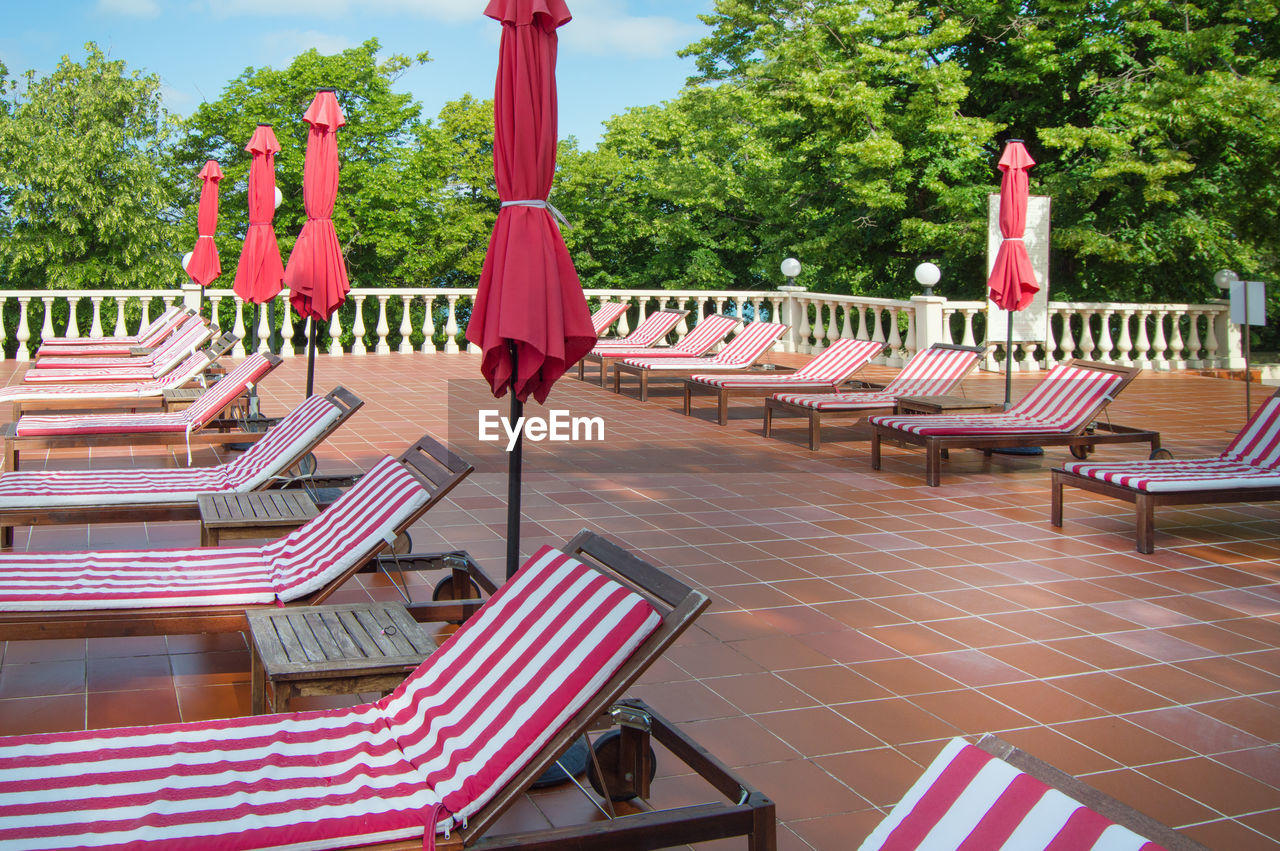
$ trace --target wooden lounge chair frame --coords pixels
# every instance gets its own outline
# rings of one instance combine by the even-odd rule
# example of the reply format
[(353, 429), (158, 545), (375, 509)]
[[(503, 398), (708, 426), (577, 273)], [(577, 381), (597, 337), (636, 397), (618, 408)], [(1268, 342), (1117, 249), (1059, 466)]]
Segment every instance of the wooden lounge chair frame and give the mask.
[[(134, 412), (157, 409), (168, 410), (168, 399), (161, 393), (157, 395), (114, 400), (108, 399), (79, 399), (73, 398), (51, 399), (35, 399), (13, 402), (11, 421), (15, 421), (24, 415), (51, 412), (67, 413), (72, 412), (98, 412), (115, 411)], [(203, 373), (210, 374), (223, 370), (218, 364), (219, 359), (231, 351), (240, 338), (232, 332), (226, 332), (198, 352), (208, 358)], [(77, 385), (88, 391), (92, 390), (93, 384)], [(50, 385), (43, 385), (41, 389), (47, 389)]]
[[(623, 356), (617, 357), (590, 351), (580, 359), (577, 366), (579, 380), (585, 380), (585, 366), (588, 362), (599, 364), (599, 386), (603, 388), (606, 384), (606, 377), (613, 364), (625, 357), (635, 357), (634, 352)], [(663, 313), (676, 314), (680, 315), (672, 324), (673, 328), (688, 314), (689, 310), (674, 310), (662, 309)], [(654, 344), (666, 338), (664, 333)]]
[(1109, 404), (1140, 372), (1140, 368), (1075, 359), (1069, 365), (1115, 373), (1123, 378), (1107, 398), (1103, 399), (1081, 426), (1073, 432), (1058, 434), (1030, 433), (1008, 433), (996, 435), (919, 435), (874, 424), (871, 442), (871, 466), (873, 470), (881, 470), (881, 442), (887, 439), (900, 443), (923, 446), (926, 451), (926, 482), (929, 487), (939, 487), (942, 457), (951, 449), (968, 448), (981, 450), (988, 458), (994, 449), (1024, 447), (1067, 446), (1074, 456), (1083, 459), (1099, 444), (1146, 442), (1150, 445), (1152, 457), (1161, 450), (1159, 432), (1094, 421), (1093, 417), (1103, 412)]
[[(243, 403), (244, 393), (231, 401), (219, 415), (198, 429), (188, 432), (122, 432), (95, 434), (74, 434), (16, 436), (16, 421), (5, 425), (0, 431), (4, 444), (4, 470), (19, 470), (21, 450), (57, 449), (106, 446), (161, 446), (184, 445), (193, 447), (214, 445), (223, 446), (234, 443), (247, 443), (259, 439), (264, 432), (243, 428), (248, 421), (248, 412), (236, 413)], [(263, 355), (269, 365), (268, 373), (283, 361), (274, 354)]]
[[(809, 393), (816, 394), (838, 392), (841, 386), (852, 383), (856, 385), (863, 383), (852, 376), (836, 384), (828, 382), (811, 382), (792, 385), (784, 388), (738, 387), (718, 387), (695, 382), (689, 378), (684, 379), (684, 392), (683, 414), (692, 416), (692, 398), (693, 394), (717, 396), (717, 421), (719, 425), (727, 425), (728, 419), (729, 399), (741, 397), (769, 397), (772, 393), (785, 392)], [(769, 365), (770, 373), (795, 372), (799, 368)], [(766, 435), (768, 426), (769, 410), (766, 406)], [(766, 398), (766, 404), (772, 399)]]
[[(245, 609), (258, 606), (228, 605), (62, 611), (0, 611), (0, 640), (104, 637), (242, 631), (246, 628)], [(393, 537), (379, 546), (363, 565), (353, 565), (322, 588), (287, 605), (317, 605), (323, 603), (354, 573), (378, 570), (450, 568), (457, 587), (494, 591), (494, 583), (465, 554), (393, 555)], [(430, 436), (424, 436), (398, 457), (398, 461), (424, 485), (430, 495), (425, 504), (404, 521), (396, 533), (404, 532), (472, 472), (473, 467)], [(417, 611), (437, 613), (441, 619), (460, 620), (478, 607), (479, 600), (469, 598), (416, 604)], [(273, 609), (279, 605), (274, 602), (261, 605)]]
[[(192, 310), (171, 305), (153, 322), (144, 324), (139, 333), (122, 337), (78, 338), (54, 337), (47, 341), (42, 340), (32, 359), (37, 361), (45, 357), (66, 357), (93, 356), (81, 350), (104, 346), (128, 347), (133, 352), (144, 354), (148, 353), (168, 339), (190, 316), (197, 315)], [(148, 335), (156, 321), (165, 325), (164, 332), (152, 346), (144, 346), (139, 341)]]
[[(845, 411), (834, 410), (824, 411), (800, 406), (772, 397), (765, 399), (765, 409), (763, 421), (763, 432), (765, 437), (772, 436), (773, 418), (777, 415), (807, 417), (809, 450), (817, 451), (821, 446), (821, 430), (823, 418), (837, 418), (860, 419), (872, 414), (895, 410), (894, 406), (889, 405), (879, 408), (862, 408)], [(929, 348), (983, 353), (987, 349), (984, 347), (937, 343)], [(889, 385), (870, 382), (859, 382), (858, 390), (877, 391), (883, 390)], [(975, 360), (970, 370), (977, 367), (979, 361)]]
[[(696, 374), (728, 374), (739, 375), (748, 374), (755, 366), (772, 348), (776, 344), (776, 340), (763, 349), (754, 361), (738, 368), (718, 368), (713, 365), (707, 365), (675, 370), (653, 370), (619, 361), (612, 364), (613, 376), (613, 392), (621, 394), (621, 381), (624, 373), (636, 375), (639, 381), (639, 401), (647, 401), (650, 380), (682, 381)], [(776, 365), (766, 364), (768, 369), (774, 369)], [(627, 355), (626, 358), (635, 358), (637, 355)], [(778, 339), (785, 332), (785, 328), (778, 335)], [(736, 335), (730, 344), (737, 340)]]
[[(167, 503), (120, 503), (74, 506), (0, 508), (0, 550), (12, 549), (13, 543), (14, 527), (21, 526), (152, 521), (194, 520), (200, 517), (198, 506), (194, 500), (178, 500)], [(340, 411), (339, 416), (324, 428), (309, 444), (299, 447), (293, 458), (284, 466), (286, 471), (296, 468), (306, 459), (310, 452), (350, 418), (364, 404), (363, 400), (340, 385), (324, 397)], [(269, 479), (263, 483), (260, 489), (268, 489), (279, 485), (277, 481)]]
[(1280, 500), (1280, 486), (1245, 487), (1156, 492), (1150, 492), (1073, 473), (1055, 468), (1052, 472), (1050, 517), (1051, 525), (1057, 528), (1063, 527), (1063, 487), (1070, 486), (1101, 495), (1127, 501), (1135, 506), (1136, 521), (1135, 546), (1137, 552), (1147, 554), (1154, 553), (1154, 512), (1157, 507), (1196, 504), (1216, 504), (1273, 501)]
[[(710, 602), (709, 598), (592, 531), (582, 530), (562, 550), (644, 596), (662, 615), (662, 623), (636, 650), (616, 674), (481, 811), (471, 816), (466, 827), (447, 838), (437, 837), (436, 846), (441, 851), (460, 851), (464, 849), (550, 851), (571, 848), (581, 851), (637, 851), (746, 835), (751, 851), (776, 850), (776, 816), (773, 802), (742, 780), (642, 701), (621, 699), (638, 677), (671, 646)], [(635, 794), (647, 797), (651, 735), (699, 774), (728, 800), (662, 810), (648, 810), (588, 824), (491, 836), (484, 834), (587, 730), (620, 726), (619, 766), (597, 766), (597, 773), (605, 779), (632, 774)], [(363, 846), (381, 851), (421, 851), (420, 840)]]

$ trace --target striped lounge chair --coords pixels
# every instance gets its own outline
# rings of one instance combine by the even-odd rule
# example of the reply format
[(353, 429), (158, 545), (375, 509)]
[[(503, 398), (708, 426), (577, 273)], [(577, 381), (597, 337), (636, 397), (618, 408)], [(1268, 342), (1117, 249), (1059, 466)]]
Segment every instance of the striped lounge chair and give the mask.
[(63, 384), (18, 384), (0, 387), (0, 405), (12, 404), (12, 421), (32, 411), (121, 409), (133, 411), (166, 407), (166, 391), (179, 389), (195, 383), (204, 386), (207, 374), (216, 367), (219, 359), (232, 349), (239, 339), (234, 333), (227, 332), (204, 348), (193, 353), (165, 375), (156, 380), (113, 383), (84, 382)]
[(752, 372), (745, 375), (705, 375), (695, 374), (684, 381), (684, 414), (691, 415), (693, 394), (710, 394), (717, 396), (719, 425), (727, 424), (729, 398), (733, 396), (765, 396), (783, 390), (815, 394), (834, 393), (839, 387), (884, 350), (885, 343), (850, 339), (838, 339), (798, 370), (763, 373)]
[(719, 353), (711, 357), (635, 357), (622, 359), (613, 365), (614, 392), (620, 393), (622, 374), (633, 374), (639, 379), (639, 400), (647, 400), (649, 382), (654, 379), (683, 379), (695, 374), (713, 374), (743, 372), (751, 368), (777, 341), (788, 327), (784, 324), (755, 321), (743, 327)]
[(766, 400), (763, 429), (766, 437), (772, 436), (774, 416), (803, 416), (808, 418), (810, 450), (818, 450), (821, 444), (821, 426), (823, 419), (831, 416), (860, 417), (878, 409), (893, 409), (899, 397), (941, 396), (949, 394), (978, 363), (985, 350), (980, 347), (935, 343), (929, 348), (916, 354), (892, 381), (882, 387), (861, 392), (820, 394), (787, 392), (776, 394)]
[(986, 736), (973, 746), (958, 738), (950, 741), (891, 812), (861, 845), (859, 851), (959, 851), (963, 849), (1006, 849), (1010, 851), (1209, 851), (1203, 845), (993, 736)]
[(246, 607), (321, 604), (347, 579), (392, 545), (395, 539), (471, 472), (471, 467), (426, 436), (397, 459), (385, 457), (311, 521), (263, 546), (83, 552), (7, 552), (0, 555), (0, 633), (5, 640), (150, 634), (155, 635), (244, 630)]
[(1093, 421), (1136, 376), (1141, 369), (1074, 359), (1071, 363), (1056, 365), (1033, 390), (1002, 413), (942, 415), (876, 415), (867, 419), (874, 429), (871, 445), (872, 469), (881, 469), (881, 441), (888, 439), (926, 447), (926, 479), (929, 486), (939, 485), (942, 452), (955, 448), (977, 448), (989, 454), (992, 449), (1011, 447), (1065, 445), (1082, 458), (1098, 443), (1148, 442), (1153, 453), (1160, 449), (1159, 433)]
[(45, 383), (146, 381), (158, 379), (170, 371), (213, 336), (213, 330), (203, 318), (192, 315), (179, 331), (144, 358), (44, 358), (27, 370), (23, 377), (23, 382), (29, 384)]
[(21, 450), (113, 445), (186, 445), (189, 464), (191, 445), (222, 445), (256, 440), (262, 433), (229, 430), (226, 421), (219, 418), (244, 392), (281, 362), (276, 356), (254, 353), (203, 393), (186, 409), (158, 413), (54, 415), (28, 415), (6, 425), (0, 431), (4, 441), (5, 471), (18, 470)]
[[(390, 694), (376, 702), (345, 708), (143, 727), (0, 738), (0, 842), (30, 850), (79, 847), (204, 851), (208, 849), (432, 849), (438, 847), (648, 848), (702, 838), (750, 834), (754, 849), (775, 848), (773, 805), (749, 787), (725, 782), (719, 790), (743, 799), (582, 825), (485, 837), (485, 833), (558, 755), (615, 705), (622, 692), (677, 638), (707, 604), (707, 598), (633, 557), (619, 571), (590, 557), (595, 535), (563, 551), (544, 547)], [(639, 738), (642, 720), (629, 705), (626, 732)], [(684, 758), (710, 765), (706, 753)]]
[(205, 468), (45, 471), (17, 471), (0, 474), (0, 548), (9, 549), (13, 544), (13, 528), (20, 525), (119, 522), (198, 519), (197, 496), (207, 493), (243, 493), (281, 485), (281, 479), (359, 409), (364, 401), (340, 386), (326, 396), (313, 396), (269, 428), (247, 451), (227, 463)]
[(604, 333), (627, 309), (627, 304), (623, 302), (603, 301), (591, 317), (593, 329), (597, 337)]
[(684, 311), (659, 310), (650, 313), (632, 333), (625, 338), (614, 340), (600, 340), (594, 348), (578, 362), (578, 378), (585, 381), (585, 364), (589, 362), (598, 364), (600, 369), (600, 386), (605, 387), (605, 378), (610, 367), (619, 358), (641, 354), (654, 354), (662, 356), (679, 351), (675, 356), (693, 356), (689, 353), (701, 348), (696, 354), (703, 354), (722, 339), (737, 325), (737, 321), (715, 315), (715, 319), (703, 332), (697, 333), (701, 323), (674, 346), (666, 349), (653, 349), (655, 345), (664, 339), (688, 312)]
[(1154, 509), (1158, 506), (1280, 500), (1280, 390), (1254, 413), (1244, 428), (1219, 456), (1210, 458), (1150, 460), (1102, 463), (1087, 461), (1068, 462), (1061, 470), (1052, 470), (1051, 523), (1056, 527), (1063, 526), (1063, 487), (1070, 486), (1134, 503), (1136, 510), (1136, 550), (1142, 553), (1154, 552)]
[(191, 312), (183, 308), (171, 305), (162, 314), (136, 334), (109, 338), (55, 337), (43, 340), (36, 353), (36, 358), (53, 355), (78, 355), (83, 350), (91, 350), (94, 356), (109, 355), (130, 355), (135, 348), (153, 348), (177, 329)]

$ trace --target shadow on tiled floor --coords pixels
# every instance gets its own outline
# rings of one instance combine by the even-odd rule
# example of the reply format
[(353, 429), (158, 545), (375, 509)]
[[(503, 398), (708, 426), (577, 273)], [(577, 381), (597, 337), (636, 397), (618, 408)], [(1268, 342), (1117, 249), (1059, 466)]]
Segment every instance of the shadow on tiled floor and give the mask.
[[(736, 403), (728, 427), (718, 427), (704, 410), (684, 418), (677, 394), (659, 387), (645, 404), (568, 378), (553, 391), (551, 406), (605, 419), (606, 444), (527, 444), (523, 551), (565, 540), (584, 526), (604, 532), (713, 595), (714, 606), (635, 690), (778, 801), (782, 849), (854, 847), (949, 737), (993, 732), (1218, 849), (1273, 848), (1280, 841), (1280, 505), (1192, 506), (1158, 513), (1155, 554), (1135, 554), (1133, 511), (1123, 504), (1068, 492), (1064, 530), (1048, 524), (1049, 470), (1068, 457), (1064, 449), (1027, 459), (958, 451), (944, 464), (942, 488), (925, 488), (921, 453), (889, 447), (881, 473), (870, 471), (866, 432), (858, 427), (827, 429), (821, 452), (807, 451), (801, 427), (778, 428), (779, 440), (762, 438), (759, 404)], [(247, 652), (242, 636), (9, 642), (0, 669), (0, 734), (241, 715), (248, 711)], [(477, 460), (479, 471), (413, 531), (415, 549), (464, 548), (498, 574), (505, 549), (505, 454), (475, 440), (476, 409), (507, 406), (486, 396), (471, 355), (392, 355), (319, 360), (316, 388), (343, 383), (366, 400), (366, 407), (319, 452), (324, 471), (356, 471), (429, 431)], [(1208, 378), (1144, 374), (1110, 408), (1113, 421), (1158, 429), (1179, 457), (1218, 452), (1243, 423), (1243, 384)], [(17, 548), (72, 549), (124, 545), (185, 546), (199, 540), (195, 523), (45, 528), (16, 534)], [(554, 823), (588, 815), (578, 799), (555, 791), (533, 795), (509, 816), (508, 827)], [(26, 468), (160, 463), (155, 452), (24, 454)], [(281, 413), (300, 401), (304, 364), (295, 358), (262, 387), (265, 411)], [(659, 800), (708, 799), (685, 774), (659, 774)], [(976, 375), (963, 386), (972, 397), (999, 399), (1004, 388), (998, 376)], [(338, 600), (380, 598), (394, 593), (383, 585), (352, 582)], [(1099, 457), (1141, 458), (1141, 446), (1103, 448)], [(1035, 379), (1018, 377), (1015, 394)]]

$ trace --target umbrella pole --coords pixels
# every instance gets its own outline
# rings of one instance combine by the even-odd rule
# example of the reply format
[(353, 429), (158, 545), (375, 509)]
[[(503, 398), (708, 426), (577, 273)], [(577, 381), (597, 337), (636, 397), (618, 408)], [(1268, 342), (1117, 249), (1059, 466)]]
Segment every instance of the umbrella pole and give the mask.
[[(515, 444), (509, 454), (506, 575), (509, 579), (516, 573), (519, 567), (520, 522), (521, 518), (523, 428), (520, 428), (516, 436)], [(518, 360), (515, 345), (510, 346), (512, 359), (511, 394), (509, 422), (514, 426), (523, 417), (523, 402), (516, 396), (516, 384)]]
[[(261, 305), (255, 302), (254, 307), (252, 329), (248, 336), (253, 341), (251, 346), (246, 349), (249, 354), (256, 353), (258, 344), (257, 331), (260, 319)], [(248, 408), (250, 418), (257, 418), (260, 414), (260, 405), (256, 381), (250, 387), (248, 398)]]
[(306, 387), (306, 397), (308, 398), (313, 395), (314, 383), (314, 369), (316, 348), (317, 332), (317, 324), (314, 317), (309, 317), (307, 321), (309, 330), (308, 335), (308, 357)]
[(1006, 343), (1005, 384), (1004, 410), (1008, 410), (1011, 406), (1011, 376), (1012, 354), (1012, 333), (1013, 311), (1006, 311), (1006, 328), (1007, 332)]

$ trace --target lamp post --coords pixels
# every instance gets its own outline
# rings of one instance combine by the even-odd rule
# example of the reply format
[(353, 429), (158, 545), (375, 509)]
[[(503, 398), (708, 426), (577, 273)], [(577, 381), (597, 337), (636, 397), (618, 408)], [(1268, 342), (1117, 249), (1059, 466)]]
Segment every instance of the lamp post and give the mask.
[(797, 293), (804, 292), (804, 288), (795, 285), (795, 280), (802, 268), (800, 261), (793, 257), (788, 257), (781, 262), (780, 267), (781, 272), (787, 279), (787, 284), (779, 287), (779, 291), (787, 294), (782, 306), (782, 315), (779, 320), (787, 326), (785, 347), (787, 351), (794, 352), (799, 350), (800, 341), (799, 337), (798, 324), (795, 320), (800, 310), (807, 311), (807, 306), (799, 304), (796, 297)]
[(939, 282), (941, 274), (940, 269), (937, 265), (931, 262), (923, 262), (917, 266), (914, 273), (917, 281), (922, 287), (923, 295), (927, 297), (933, 296), (933, 287)]

